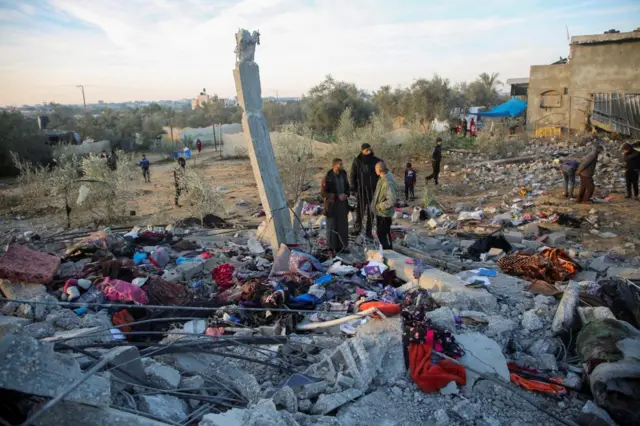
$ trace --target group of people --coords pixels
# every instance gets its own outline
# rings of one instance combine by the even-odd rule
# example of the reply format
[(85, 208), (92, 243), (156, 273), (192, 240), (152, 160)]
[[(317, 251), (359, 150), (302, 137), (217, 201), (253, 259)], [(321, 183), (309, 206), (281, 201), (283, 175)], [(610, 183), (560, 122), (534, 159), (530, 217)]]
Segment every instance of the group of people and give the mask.
[[(111, 149), (111, 152), (108, 154), (105, 149), (101, 153), (98, 158), (107, 162), (107, 166), (112, 170), (116, 170), (117, 168), (117, 161), (118, 159), (117, 154), (115, 149)], [(90, 157), (88, 158), (94, 158), (93, 153), (89, 152), (88, 156)]]
[[(332, 168), (326, 173), (321, 185), (321, 193), (323, 200), (323, 212), (327, 221), (327, 245), (336, 252), (348, 251), (349, 233), (348, 216), (349, 212), (348, 195), (355, 195), (357, 201), (355, 222), (351, 234), (355, 236), (360, 235), (364, 225), (366, 239), (373, 240), (373, 224), (375, 218), (377, 239), (383, 249), (392, 249), (391, 229), (392, 221), (398, 199), (398, 187), (386, 163), (374, 155), (371, 145), (363, 143), (359, 154), (353, 161), (349, 178), (344, 168), (343, 160), (339, 158), (333, 159)], [(405, 199), (415, 199), (415, 187), (418, 174), (408, 162), (405, 171)], [(441, 149), (442, 139), (438, 137), (432, 156), (433, 173), (426, 177), (427, 182), (432, 179), (437, 185), (442, 157)]]
[[(594, 177), (599, 157), (603, 150), (602, 145), (598, 144), (590, 152), (579, 161), (575, 159), (571, 158), (567, 160), (561, 165), (560, 169), (564, 179), (564, 195), (566, 199), (574, 199), (574, 190), (576, 177), (580, 177), (580, 185), (578, 195), (576, 199), (578, 203), (589, 203), (595, 190), (595, 186)], [(640, 150), (628, 143), (623, 144), (623, 157), (625, 168), (626, 194), (625, 198), (629, 199), (633, 197), (637, 200), (639, 196), (640, 156)]]
[(468, 133), (472, 137), (477, 136), (477, 126), (474, 118), (473, 117), (467, 122), (466, 118), (462, 118), (459, 125), (451, 128), (451, 132), (455, 131), (456, 135), (460, 136), (461, 135), (466, 138)]
[[(175, 192), (174, 193), (174, 202), (175, 206), (180, 207), (179, 200), (182, 192), (186, 190), (186, 182), (185, 178), (186, 174), (186, 159), (180, 156), (172, 170), (174, 181)], [(144, 153), (139, 161), (138, 159), (138, 165), (142, 168), (143, 178), (145, 183), (150, 183), (150, 162)]]

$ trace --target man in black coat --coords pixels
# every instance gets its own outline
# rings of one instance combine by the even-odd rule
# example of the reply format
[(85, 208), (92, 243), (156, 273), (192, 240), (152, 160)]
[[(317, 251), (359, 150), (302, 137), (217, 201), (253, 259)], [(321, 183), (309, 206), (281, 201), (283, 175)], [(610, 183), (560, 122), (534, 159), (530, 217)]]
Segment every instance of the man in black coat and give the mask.
[(442, 140), (439, 136), (436, 140), (436, 145), (432, 154), (432, 174), (425, 177), (427, 182), (431, 179), (434, 179), (434, 183), (438, 186), (438, 179), (440, 171), (440, 166), (442, 158), (441, 148)]
[(638, 183), (640, 171), (640, 148), (635, 147), (629, 143), (625, 143), (623, 146), (623, 156), (625, 164), (625, 172), (626, 190), (627, 194), (625, 198), (632, 198), (632, 188), (633, 190), (633, 194), (636, 200), (639, 198), (639, 187)]
[(351, 169), (350, 180), (352, 193), (356, 194), (357, 200), (356, 220), (352, 234), (359, 235), (362, 229), (363, 221), (366, 216), (366, 238), (373, 239), (372, 232), (373, 215), (370, 210), (370, 206), (378, 180), (378, 175), (376, 174), (375, 167), (381, 160), (375, 156), (369, 144), (364, 142), (361, 147), (361, 152), (354, 160)]
[(321, 185), (321, 195), (323, 199), (323, 214), (325, 215), (327, 224), (327, 246), (336, 253), (346, 253), (349, 241), (348, 228), (348, 219), (349, 207), (347, 199), (349, 192), (349, 184), (346, 173), (343, 168), (343, 161), (339, 158), (335, 158), (332, 163), (332, 169), (328, 171)]

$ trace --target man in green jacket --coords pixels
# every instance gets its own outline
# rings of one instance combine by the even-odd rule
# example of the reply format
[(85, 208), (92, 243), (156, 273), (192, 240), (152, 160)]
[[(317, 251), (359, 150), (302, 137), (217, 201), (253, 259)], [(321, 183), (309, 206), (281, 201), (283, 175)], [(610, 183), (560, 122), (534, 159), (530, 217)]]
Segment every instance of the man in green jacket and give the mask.
[(372, 200), (371, 209), (376, 214), (377, 234), (380, 243), (383, 249), (392, 249), (391, 230), (392, 221), (397, 199), (397, 193), (398, 189), (393, 177), (385, 163), (381, 161), (376, 164), (375, 169), (376, 173), (379, 177)]

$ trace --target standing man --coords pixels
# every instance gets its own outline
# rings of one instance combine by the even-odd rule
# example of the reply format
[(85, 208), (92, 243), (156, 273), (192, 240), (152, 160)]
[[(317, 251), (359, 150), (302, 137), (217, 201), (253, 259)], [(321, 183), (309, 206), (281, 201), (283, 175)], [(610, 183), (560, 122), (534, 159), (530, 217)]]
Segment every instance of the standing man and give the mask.
[(117, 170), (117, 162), (118, 158), (117, 157), (116, 150), (114, 149), (112, 149), (107, 161), (108, 161), (108, 165), (111, 170), (113, 171)]
[(196, 146), (198, 153), (200, 153), (202, 149), (202, 143), (200, 139), (198, 137), (196, 141)]
[(468, 127), (467, 129), (468, 123), (465, 116), (462, 120), (461, 126), (462, 126), (463, 137), (467, 138)]
[(576, 172), (578, 168), (580, 163), (576, 160), (568, 159), (561, 167), (561, 172), (563, 176), (564, 184), (564, 196), (566, 199), (570, 199), (574, 198), (574, 192)]
[(436, 145), (432, 154), (432, 174), (425, 177), (427, 183), (430, 179), (434, 179), (434, 183), (438, 186), (438, 179), (440, 171), (440, 166), (442, 157), (441, 150), (442, 139), (439, 136), (436, 140)]
[(150, 163), (148, 159), (144, 153), (141, 160), (138, 163), (142, 169), (143, 175), (143, 176), (145, 183), (150, 183), (150, 170), (149, 172)]
[(377, 185), (378, 179), (376, 172), (376, 164), (381, 160), (374, 155), (370, 145), (367, 142), (361, 145), (361, 153), (354, 159), (350, 173), (351, 191), (357, 196), (357, 201), (356, 220), (352, 234), (356, 236), (360, 234), (363, 222), (366, 218), (365, 237), (373, 240), (372, 231), (373, 213), (370, 208), (372, 197)]
[(185, 172), (186, 160), (180, 156), (177, 161), (177, 165), (174, 167), (173, 172), (175, 188), (175, 193), (174, 200), (175, 206), (182, 207), (179, 203), (179, 198), (181, 194), (182, 190), (184, 190), (186, 185), (185, 178)]
[(578, 197), (578, 203), (588, 203), (594, 193), (595, 187), (593, 178), (595, 173), (599, 154), (603, 151), (603, 147), (599, 143), (593, 150), (582, 159), (576, 172), (576, 175), (580, 176), (580, 187)]
[(397, 200), (397, 186), (392, 175), (384, 162), (380, 161), (376, 165), (375, 169), (376, 173), (379, 177), (373, 198), (371, 209), (376, 213), (377, 233), (379, 241), (383, 249), (392, 249), (391, 228), (393, 216)]
[(328, 247), (336, 253), (346, 253), (349, 241), (348, 222), (348, 216), (349, 208), (347, 199), (349, 192), (349, 184), (346, 173), (343, 167), (343, 161), (339, 158), (335, 158), (332, 163), (332, 169), (328, 171), (321, 185), (321, 195), (323, 199), (323, 213), (326, 217), (327, 227), (327, 241)]
[(623, 155), (625, 163), (625, 171), (626, 191), (627, 193), (625, 197), (628, 199), (632, 197), (632, 188), (633, 190), (633, 195), (637, 201), (639, 198), (639, 187), (638, 183), (640, 171), (640, 151), (634, 148), (634, 146), (629, 143), (625, 143), (623, 146)]

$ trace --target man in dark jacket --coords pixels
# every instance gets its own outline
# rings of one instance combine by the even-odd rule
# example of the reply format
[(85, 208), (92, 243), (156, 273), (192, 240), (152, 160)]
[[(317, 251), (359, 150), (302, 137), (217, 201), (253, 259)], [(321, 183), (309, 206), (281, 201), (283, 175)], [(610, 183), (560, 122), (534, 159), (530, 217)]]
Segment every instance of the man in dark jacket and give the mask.
[(564, 194), (565, 198), (570, 199), (574, 197), (574, 192), (576, 171), (578, 168), (580, 163), (575, 160), (569, 159), (562, 164), (561, 168), (561, 172), (563, 176), (564, 182)]
[(432, 174), (425, 177), (427, 182), (431, 179), (434, 179), (434, 183), (438, 186), (438, 179), (440, 171), (440, 166), (442, 157), (441, 150), (442, 139), (439, 136), (436, 140), (436, 145), (432, 154)]
[(594, 193), (595, 187), (593, 178), (595, 173), (599, 154), (603, 151), (603, 147), (601, 145), (597, 145), (592, 151), (583, 158), (576, 172), (576, 175), (580, 176), (580, 187), (577, 201), (580, 203), (588, 203)]
[(370, 209), (371, 202), (378, 180), (378, 175), (376, 174), (375, 167), (381, 160), (374, 155), (370, 145), (367, 142), (361, 145), (361, 152), (354, 160), (352, 165), (350, 177), (351, 191), (356, 195), (357, 199), (356, 221), (354, 225), (353, 235), (359, 235), (364, 221), (366, 217), (366, 238), (373, 239), (372, 230), (373, 215)]
[(633, 190), (633, 195), (637, 201), (639, 197), (639, 187), (638, 183), (640, 171), (640, 150), (629, 143), (625, 143), (623, 146), (623, 156), (625, 164), (625, 172), (626, 190), (627, 194), (625, 198), (632, 198), (632, 188)]
[(344, 171), (342, 159), (337, 158), (332, 161), (332, 169), (328, 171), (321, 185), (321, 195), (323, 199), (323, 213), (326, 217), (327, 227), (327, 246), (336, 253), (346, 252), (349, 240), (348, 229), (348, 218), (349, 208), (347, 199), (350, 190), (346, 172)]

